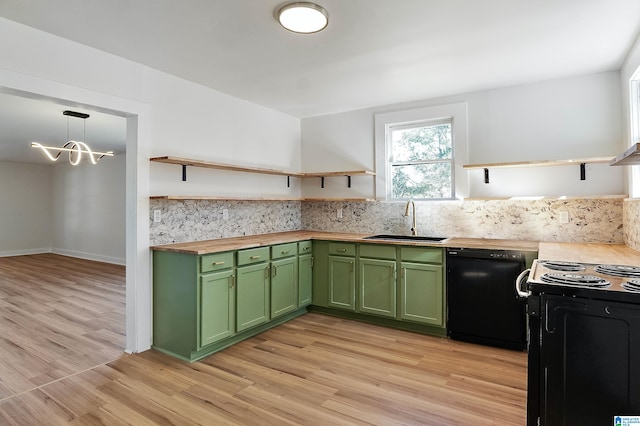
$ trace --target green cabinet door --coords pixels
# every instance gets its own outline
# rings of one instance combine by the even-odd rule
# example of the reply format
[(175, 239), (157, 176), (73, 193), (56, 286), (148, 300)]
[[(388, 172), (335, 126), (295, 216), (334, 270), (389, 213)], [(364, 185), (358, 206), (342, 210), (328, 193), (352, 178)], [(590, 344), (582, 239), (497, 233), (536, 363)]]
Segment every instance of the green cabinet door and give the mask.
[(442, 266), (405, 262), (401, 262), (401, 307), (400, 318), (405, 320), (440, 326), (444, 326), (444, 319), (443, 308), (444, 304), (443, 291), (443, 271)]
[(298, 289), (298, 306), (301, 307), (307, 306), (311, 304), (312, 298), (313, 265), (313, 258), (311, 254), (308, 254), (299, 256), (298, 264), (299, 268)]
[(298, 258), (295, 256), (288, 258), (272, 261), (271, 266), (271, 317), (272, 319), (293, 311), (297, 309), (298, 305)]
[(331, 307), (355, 311), (355, 258), (351, 257), (329, 256), (329, 295), (328, 305)]
[(236, 291), (236, 323), (237, 333), (268, 321), (270, 304), (269, 289), (270, 269), (269, 264), (262, 263), (254, 265), (241, 267), (237, 268)]
[(208, 274), (201, 277), (200, 290), (199, 294), (200, 300), (200, 319), (199, 346), (200, 348), (228, 337), (235, 334), (235, 278), (233, 270), (226, 271)]
[(386, 260), (359, 258), (359, 295), (358, 306), (359, 312), (395, 318), (396, 314), (396, 262), (391, 260)]

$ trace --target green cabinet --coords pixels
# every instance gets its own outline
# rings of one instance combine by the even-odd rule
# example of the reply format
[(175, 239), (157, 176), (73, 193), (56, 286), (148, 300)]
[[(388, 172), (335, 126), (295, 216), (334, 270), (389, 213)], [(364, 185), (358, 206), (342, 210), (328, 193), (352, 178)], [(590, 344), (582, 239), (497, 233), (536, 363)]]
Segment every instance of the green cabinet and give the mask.
[[(256, 334), (303, 314), (311, 301), (312, 289), (312, 271), (313, 261), (311, 240), (202, 255), (160, 250), (153, 251), (153, 348), (186, 361), (195, 361)], [(302, 259), (303, 274), (299, 274), (299, 252)]]
[(329, 243), (329, 253), (328, 264), (329, 268), (328, 275), (328, 305), (331, 307), (353, 311), (356, 309), (355, 296), (355, 286), (356, 282), (355, 275), (355, 244), (343, 243)]
[(436, 326), (445, 327), (445, 298), (443, 269), (444, 255), (443, 249), (423, 247), (400, 247), (401, 268), (400, 281), (400, 319)]
[(298, 260), (297, 253), (298, 249), (295, 243), (272, 246), (272, 258), (276, 258), (271, 263), (271, 318), (275, 318), (298, 309)]
[(312, 246), (311, 241), (298, 242), (298, 307), (304, 307), (310, 305), (312, 301), (312, 291), (313, 273), (314, 259), (312, 253)]
[(237, 331), (240, 332), (250, 328), (267, 322), (270, 318), (270, 280), (271, 270), (269, 262), (269, 247), (250, 249), (238, 251), (238, 260), (236, 294), (236, 321)]
[(444, 298), (443, 269), (442, 265), (413, 263), (409, 262), (401, 262), (400, 295), (400, 319), (439, 326), (444, 326)]
[(234, 335), (235, 331), (235, 277), (233, 269), (224, 271), (212, 273), (201, 276), (200, 281), (200, 335), (198, 347), (202, 347)]
[(394, 244), (361, 244), (327, 241), (313, 241), (313, 295), (312, 306), (314, 310), (389, 326), (441, 336), (446, 335), (445, 323), (446, 315), (445, 309), (444, 264), (444, 250), (437, 247), (406, 246)]
[(396, 261), (396, 255), (397, 247), (393, 245), (364, 244), (359, 246), (358, 269), (358, 311), (363, 313), (395, 318), (397, 310)]

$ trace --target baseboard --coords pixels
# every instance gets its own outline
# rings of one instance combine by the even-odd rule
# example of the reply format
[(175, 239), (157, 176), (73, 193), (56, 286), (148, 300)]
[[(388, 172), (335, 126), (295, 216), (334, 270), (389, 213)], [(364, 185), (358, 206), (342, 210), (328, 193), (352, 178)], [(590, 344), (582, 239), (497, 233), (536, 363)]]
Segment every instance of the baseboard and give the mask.
[(61, 255), (78, 258), (106, 263), (115, 264), (125, 266), (126, 264), (126, 259), (112, 257), (89, 253), (75, 251), (58, 248), (53, 248), (50, 252)]
[(10, 250), (0, 251), (0, 257), (7, 257), (27, 255), (42, 254), (46, 253), (50, 253), (53, 251), (49, 248), (37, 248), (33, 249), (15, 250)]

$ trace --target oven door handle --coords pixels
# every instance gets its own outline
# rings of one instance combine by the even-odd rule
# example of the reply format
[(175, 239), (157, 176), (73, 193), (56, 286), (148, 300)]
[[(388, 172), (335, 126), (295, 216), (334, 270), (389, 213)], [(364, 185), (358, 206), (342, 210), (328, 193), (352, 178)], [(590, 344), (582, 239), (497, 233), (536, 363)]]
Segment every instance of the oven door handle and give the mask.
[(522, 283), (528, 279), (529, 274), (531, 270), (532, 269), (525, 269), (525, 270), (521, 272), (518, 276), (515, 281), (515, 289), (518, 296), (522, 298), (526, 298), (530, 296), (532, 292), (528, 291), (522, 291)]

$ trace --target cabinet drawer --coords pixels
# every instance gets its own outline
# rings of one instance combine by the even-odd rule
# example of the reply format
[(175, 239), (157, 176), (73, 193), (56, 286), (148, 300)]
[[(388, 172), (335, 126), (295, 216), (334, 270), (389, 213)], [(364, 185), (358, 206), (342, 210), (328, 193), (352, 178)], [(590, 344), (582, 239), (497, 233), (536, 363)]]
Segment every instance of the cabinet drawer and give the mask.
[(396, 260), (396, 246), (382, 245), (360, 245), (360, 257), (373, 258)]
[(443, 261), (443, 249), (431, 248), (405, 247), (401, 247), (401, 260), (405, 261), (425, 263), (436, 263), (441, 264)]
[(333, 242), (329, 244), (329, 255), (355, 256), (355, 244), (345, 243)]
[(238, 266), (245, 265), (267, 261), (269, 261), (269, 247), (258, 247), (260, 248), (247, 249), (238, 251)]
[(297, 254), (297, 243), (289, 243), (285, 244), (276, 245), (271, 247), (271, 259), (276, 259), (293, 256)]
[(298, 242), (298, 254), (302, 254), (311, 253), (312, 251), (312, 242), (310, 241), (300, 241), (302, 242)]
[(200, 256), (200, 272), (205, 273), (218, 270), (226, 269), (234, 267), (234, 259), (233, 252), (225, 252), (223, 253), (217, 253), (206, 255)]

